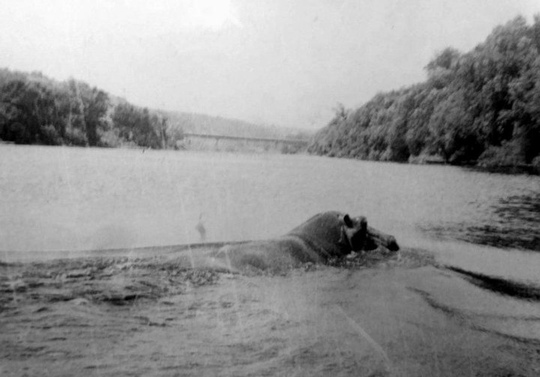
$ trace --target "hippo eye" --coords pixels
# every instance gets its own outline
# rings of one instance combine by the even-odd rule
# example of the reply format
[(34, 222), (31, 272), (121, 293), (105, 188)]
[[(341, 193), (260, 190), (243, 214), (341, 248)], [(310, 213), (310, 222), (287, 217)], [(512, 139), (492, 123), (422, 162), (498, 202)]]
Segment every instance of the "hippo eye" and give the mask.
[(347, 214), (345, 215), (344, 215), (343, 219), (346, 226), (350, 228), (353, 227), (353, 222), (349, 215)]

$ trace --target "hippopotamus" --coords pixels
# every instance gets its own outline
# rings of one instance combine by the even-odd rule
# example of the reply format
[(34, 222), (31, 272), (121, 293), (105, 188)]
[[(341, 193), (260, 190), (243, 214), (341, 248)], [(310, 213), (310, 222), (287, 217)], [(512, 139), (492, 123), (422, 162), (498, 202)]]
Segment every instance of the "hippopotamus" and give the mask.
[(378, 231), (368, 226), (366, 218), (362, 216), (352, 217), (347, 214), (335, 211), (328, 211), (314, 216), (282, 237), (261, 241), (256, 241), (224, 246), (211, 255), (215, 263), (231, 270), (238, 270), (244, 267), (275, 271), (296, 267), (304, 263), (326, 263), (332, 258), (342, 258), (354, 252), (369, 251), (380, 247), (386, 252), (396, 252), (399, 247), (394, 237)]

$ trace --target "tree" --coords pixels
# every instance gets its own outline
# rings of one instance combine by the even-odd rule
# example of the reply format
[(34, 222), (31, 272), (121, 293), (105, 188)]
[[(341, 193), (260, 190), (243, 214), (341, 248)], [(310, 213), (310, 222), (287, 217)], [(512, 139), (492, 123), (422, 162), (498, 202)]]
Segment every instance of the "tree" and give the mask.
[[(49, 144), (52, 140), (48, 138), (51, 129), (58, 121), (55, 110), (55, 100), (52, 91), (44, 85), (38, 82), (17, 79), (6, 83), (0, 88), (0, 102), (2, 105), (2, 135), (0, 135), (2, 139), (19, 143), (24, 144), (45, 142)], [(45, 126), (48, 131), (43, 131)]]
[(97, 146), (100, 142), (99, 133), (106, 128), (106, 123), (104, 119), (109, 107), (109, 99), (107, 94), (95, 87), (91, 88), (88, 84), (79, 82), (72, 79), (68, 82), (72, 100), (70, 104), (70, 125), (84, 134), (86, 141), (89, 146)]
[(439, 53), (430, 61), (426, 67), (425, 67), (428, 73), (428, 81), (433, 88), (441, 89), (449, 85), (454, 81), (455, 73), (461, 57), (461, 53), (454, 48), (448, 47)]
[(496, 163), (528, 163), (540, 160), (540, 94), (540, 15), (536, 15), (532, 26), (528, 26), (524, 17), (518, 17), (503, 25), (496, 27), (483, 43), (465, 54), (449, 47), (436, 54), (426, 67), (427, 80), (423, 83), (396, 91), (378, 94), (362, 106), (344, 115), (344, 111), (338, 111), (329, 124), (315, 135), (308, 151), (312, 153), (368, 159), (403, 161), (410, 155), (430, 154), (437, 153), (450, 163), (468, 163), (488, 159)]
[(430, 120), (429, 126), (432, 133), (436, 136), (434, 141), (436, 146), (447, 162), (458, 163), (473, 161), (483, 152), (483, 148), (477, 140), (477, 136), (473, 127), (473, 119), (468, 110), (463, 92), (458, 91), (450, 94), (436, 106)]
[(86, 133), (89, 145), (92, 146), (97, 146), (99, 143), (99, 131), (106, 129), (106, 123), (104, 119), (108, 109), (108, 95), (104, 92), (95, 88), (90, 89), (87, 86), (83, 92), (84, 113), (86, 126)]
[(161, 142), (160, 131), (154, 127), (159, 127), (159, 121), (153, 123), (148, 109), (139, 109), (127, 103), (122, 103), (117, 105), (113, 113), (112, 118), (113, 123), (120, 131), (120, 136), (128, 141), (140, 146), (151, 148), (161, 148)]

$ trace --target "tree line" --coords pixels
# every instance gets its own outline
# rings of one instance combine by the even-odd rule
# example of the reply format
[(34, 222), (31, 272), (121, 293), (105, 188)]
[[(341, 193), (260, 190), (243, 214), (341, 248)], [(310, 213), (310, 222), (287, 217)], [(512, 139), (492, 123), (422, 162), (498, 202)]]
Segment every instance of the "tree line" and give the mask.
[[(10, 142), (18, 144), (35, 144), (110, 147), (140, 147), (157, 149), (168, 148), (187, 148), (184, 141), (184, 133), (197, 133), (262, 138), (307, 139), (312, 135), (297, 129), (258, 125), (239, 120), (199, 114), (154, 110), (135, 106), (120, 98), (111, 95), (84, 82), (73, 79), (58, 81), (49, 78), (38, 72), (27, 73), (0, 69), (0, 142)], [(295, 149), (287, 148), (282, 153), (296, 153)]]
[(308, 149), (310, 153), (329, 156), (388, 161), (417, 161), (430, 156), (438, 156), (448, 163), (459, 164), (500, 165), (540, 164), (540, 15), (536, 15), (531, 26), (520, 16), (494, 29), (485, 41), (471, 51), (464, 53), (449, 47), (438, 53), (426, 66), (427, 78), (424, 82), (398, 90), (378, 94), (364, 105), (354, 110), (345, 109), (341, 104), (336, 110), (334, 118), (315, 135)]
[(46, 77), (40, 73), (25, 73), (1, 69), (0, 74), (0, 140), (21, 144), (35, 144), (114, 147), (127, 146), (135, 146), (158, 149), (174, 147), (182, 137), (182, 131), (168, 125), (168, 118), (159, 113), (135, 106), (86, 83), (72, 79), (60, 82)]

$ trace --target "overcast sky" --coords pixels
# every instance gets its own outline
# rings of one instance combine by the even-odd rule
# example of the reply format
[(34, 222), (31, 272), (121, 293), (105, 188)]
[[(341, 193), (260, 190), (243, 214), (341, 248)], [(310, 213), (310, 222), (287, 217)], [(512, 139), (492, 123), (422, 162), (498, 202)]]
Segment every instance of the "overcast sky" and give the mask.
[(155, 108), (220, 115), (259, 123), (313, 129), (322, 127), (329, 121), (338, 102), (353, 108), (370, 99), (374, 94), (422, 81), (425, 77), (424, 67), (437, 51), (451, 45), (465, 52), (483, 41), (495, 26), (522, 14), (531, 22), (534, 14), (540, 13), (540, 0), (202, 0), (33, 0), (0, 0), (0, 66), (23, 71), (40, 71), (49, 76), (62, 80), (73, 77), (125, 98), (134, 104)]

